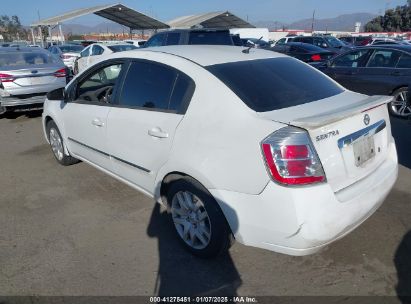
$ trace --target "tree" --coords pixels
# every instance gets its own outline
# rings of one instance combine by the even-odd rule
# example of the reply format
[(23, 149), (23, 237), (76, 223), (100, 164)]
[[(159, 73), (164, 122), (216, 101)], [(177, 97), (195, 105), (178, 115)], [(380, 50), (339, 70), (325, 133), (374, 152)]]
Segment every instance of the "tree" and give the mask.
[(384, 16), (379, 16), (375, 18), (369, 22), (365, 25), (365, 30), (368, 32), (377, 32), (390, 31), (394, 32), (405, 31), (410, 31), (411, 27), (411, 0), (407, 0), (407, 5), (402, 6), (398, 6), (394, 9), (390, 9), (385, 12)]

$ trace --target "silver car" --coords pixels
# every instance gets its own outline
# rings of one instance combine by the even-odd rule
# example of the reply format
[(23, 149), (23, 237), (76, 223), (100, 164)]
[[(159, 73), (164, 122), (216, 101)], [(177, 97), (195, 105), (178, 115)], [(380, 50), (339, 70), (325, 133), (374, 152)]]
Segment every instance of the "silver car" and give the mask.
[(67, 69), (61, 60), (54, 58), (48, 51), (37, 48), (30, 48), (0, 48), (0, 115), (8, 110), (12, 110), (18, 107), (30, 105), (42, 105), (48, 92), (56, 89), (65, 87), (67, 80)]

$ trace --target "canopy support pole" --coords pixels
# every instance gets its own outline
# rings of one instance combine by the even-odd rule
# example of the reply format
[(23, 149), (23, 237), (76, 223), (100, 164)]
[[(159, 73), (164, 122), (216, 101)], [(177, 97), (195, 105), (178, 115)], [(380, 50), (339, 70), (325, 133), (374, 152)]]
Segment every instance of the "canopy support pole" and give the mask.
[(44, 43), (43, 39), (42, 30), (41, 26), (38, 26), (38, 30), (41, 42), (41, 47), (44, 48)]
[(31, 32), (33, 45), (37, 44), (36, 43), (34, 31), (34, 28), (33, 27), (29, 28), (31, 29)]
[(52, 26), (48, 25), (48, 34), (50, 42), (50, 47), (52, 44), (52, 36), (51, 27)]
[(65, 41), (65, 40), (61, 24), (60, 22), (58, 25), (59, 29), (59, 31), (61, 39), (62, 45)]

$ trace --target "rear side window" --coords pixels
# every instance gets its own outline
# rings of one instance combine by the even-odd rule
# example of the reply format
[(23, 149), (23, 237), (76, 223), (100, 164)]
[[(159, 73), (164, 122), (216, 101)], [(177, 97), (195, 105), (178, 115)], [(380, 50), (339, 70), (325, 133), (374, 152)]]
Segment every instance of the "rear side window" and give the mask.
[(138, 48), (134, 45), (130, 44), (126, 44), (124, 45), (118, 45), (108, 46), (109, 49), (114, 52), (119, 52), (133, 50)]
[(211, 31), (207, 32), (208, 31), (203, 31), (195, 32), (197, 31), (192, 31), (189, 36), (189, 40), (188, 44), (193, 45), (233, 45), (232, 39), (230, 35), (229, 31), (214, 31), (216, 32)]
[(331, 67), (348, 67), (353, 68), (362, 67), (365, 65), (370, 52), (370, 50), (364, 49), (360, 50), (358, 50), (348, 53), (336, 58), (332, 63)]
[(97, 45), (94, 45), (92, 48), (92, 52), (91, 54), (92, 56), (99, 55), (103, 54), (104, 50), (103, 48)]
[(315, 69), (304, 64), (293, 58), (271, 58), (269, 59), (255, 60), (220, 64), (207, 67), (207, 69), (229, 87), (248, 107), (257, 112), (265, 112), (299, 105), (326, 98), (342, 93), (343, 89), (322, 73)]
[(194, 91), (195, 86), (193, 80), (186, 75), (173, 68), (160, 64), (143, 61), (139, 62), (133, 62), (130, 67), (124, 82), (120, 100), (120, 105), (128, 107), (145, 108), (170, 111), (180, 113), (185, 113)]

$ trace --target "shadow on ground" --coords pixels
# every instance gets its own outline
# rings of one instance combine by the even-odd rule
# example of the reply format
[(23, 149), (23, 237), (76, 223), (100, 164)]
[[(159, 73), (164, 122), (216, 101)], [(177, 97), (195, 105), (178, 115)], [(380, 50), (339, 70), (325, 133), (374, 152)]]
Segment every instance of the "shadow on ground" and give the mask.
[(157, 238), (159, 254), (159, 265), (155, 287), (153, 293), (160, 296), (191, 296), (195, 295), (220, 296), (233, 296), (237, 295), (237, 290), (241, 283), (241, 278), (229, 253), (215, 259), (201, 259), (193, 256), (184, 249), (179, 242), (175, 234), (173, 224), (165, 210), (161, 211), (160, 205), (156, 203), (152, 213), (147, 231), (148, 237)]
[(38, 109), (34, 110), (25, 110), (13, 111), (5, 112), (4, 114), (0, 115), (0, 119), (17, 120), (15, 119), (26, 118), (36, 118), (41, 116), (43, 110), (41, 109)]
[(398, 280), (398, 284), (396, 288), (397, 294), (399, 298), (403, 304), (411, 304), (411, 230), (404, 236), (395, 254), (394, 261), (395, 266), (397, 270)]
[(392, 133), (394, 138), (395, 138), (398, 156), (400, 164), (410, 169), (411, 169), (411, 152), (410, 154), (411, 148), (411, 120), (400, 119), (391, 117)]

